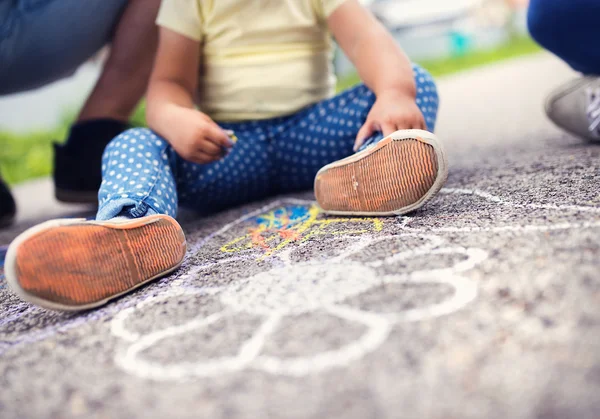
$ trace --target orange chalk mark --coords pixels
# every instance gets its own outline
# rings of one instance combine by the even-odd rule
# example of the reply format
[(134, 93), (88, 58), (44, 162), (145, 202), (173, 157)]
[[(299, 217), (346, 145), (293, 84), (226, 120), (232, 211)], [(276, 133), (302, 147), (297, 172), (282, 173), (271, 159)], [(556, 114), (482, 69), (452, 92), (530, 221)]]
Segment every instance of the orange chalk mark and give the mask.
[(270, 250), (270, 248), (266, 242), (265, 238), (262, 235), (262, 234), (264, 230), (263, 228), (258, 228), (256, 229), (250, 229), (250, 233), (249, 233), (251, 240), (252, 245), (268, 250)]

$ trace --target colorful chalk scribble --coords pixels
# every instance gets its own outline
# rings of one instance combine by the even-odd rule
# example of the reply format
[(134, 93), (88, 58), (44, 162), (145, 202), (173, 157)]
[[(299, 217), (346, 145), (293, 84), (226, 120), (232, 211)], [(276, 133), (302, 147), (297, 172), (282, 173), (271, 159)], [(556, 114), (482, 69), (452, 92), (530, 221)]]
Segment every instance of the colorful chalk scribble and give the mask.
[[(254, 249), (262, 249), (264, 252), (258, 260), (264, 260), (295, 242), (304, 242), (315, 236), (334, 235), (355, 235), (370, 232), (380, 232), (383, 227), (383, 222), (377, 218), (334, 218), (318, 217), (323, 214), (316, 205), (308, 206), (293, 205), (278, 208), (258, 216), (251, 220), (253, 225), (244, 236), (237, 237), (221, 247), (222, 252), (231, 253)], [(357, 229), (347, 229), (347, 224), (355, 224)], [(336, 228), (343, 223), (345, 225), (344, 229)]]

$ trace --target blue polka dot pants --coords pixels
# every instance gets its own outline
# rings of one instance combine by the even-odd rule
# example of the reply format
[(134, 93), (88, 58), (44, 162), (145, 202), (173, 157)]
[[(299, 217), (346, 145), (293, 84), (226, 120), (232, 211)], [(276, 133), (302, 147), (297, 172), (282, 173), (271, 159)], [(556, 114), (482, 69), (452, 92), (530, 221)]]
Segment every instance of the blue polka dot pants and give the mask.
[[(353, 154), (354, 140), (375, 101), (375, 95), (365, 85), (358, 85), (332, 98), (308, 107), (292, 115), (270, 119), (235, 123), (219, 123), (223, 128), (235, 131), (238, 141), (229, 154), (218, 162), (202, 165), (189, 162), (179, 157), (165, 139), (145, 128), (131, 129), (116, 137), (105, 150), (102, 163), (103, 179), (99, 193), (99, 210), (96, 219), (105, 220), (121, 215), (136, 217), (157, 213), (175, 216), (179, 205), (191, 208), (204, 215), (276, 194), (311, 189), (317, 171), (325, 165)], [(427, 72), (415, 65), (414, 70), (417, 87), (417, 104), (423, 113), (429, 130), (434, 131), (438, 105), (438, 98), (435, 83)]]

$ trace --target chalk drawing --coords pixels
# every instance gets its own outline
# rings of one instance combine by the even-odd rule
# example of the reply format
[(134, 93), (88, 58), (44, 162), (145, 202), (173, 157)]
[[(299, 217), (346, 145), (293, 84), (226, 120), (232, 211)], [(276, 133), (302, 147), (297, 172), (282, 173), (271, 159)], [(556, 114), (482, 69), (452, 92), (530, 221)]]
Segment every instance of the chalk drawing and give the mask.
[[(343, 367), (375, 351), (384, 343), (396, 323), (421, 321), (451, 314), (462, 309), (477, 297), (477, 285), (464, 274), (485, 261), (489, 255), (484, 249), (445, 245), (445, 238), (438, 233), (447, 233), (519, 231), (523, 232), (600, 226), (600, 220), (557, 224), (453, 227), (447, 226), (428, 229), (411, 227), (412, 217), (399, 217), (396, 225), (402, 232), (391, 236), (383, 232), (383, 223), (360, 230), (347, 247), (325, 261), (294, 263), (291, 256), (294, 250), (310, 245), (301, 226), (319, 226), (318, 210), (308, 202), (296, 202), (296, 206), (286, 206), (234, 221), (210, 236), (205, 243), (228, 232), (234, 227), (249, 221), (258, 224), (259, 233), (250, 232), (227, 243), (220, 248), (221, 252), (236, 254), (251, 250), (264, 252), (260, 259), (272, 262), (272, 268), (251, 277), (241, 278), (222, 289), (213, 289), (213, 294), (225, 307), (223, 311), (179, 325), (140, 335), (126, 328), (130, 315), (143, 315), (144, 308), (163, 303), (173, 297), (168, 295), (159, 296), (122, 312), (114, 318), (111, 325), (113, 334), (127, 342), (116, 354), (115, 362), (127, 372), (141, 377), (158, 380), (176, 380), (207, 377), (249, 369), (279, 375), (300, 376), (319, 373), (338, 367)], [(264, 321), (233, 356), (211, 358), (202, 362), (161, 362), (144, 357), (144, 352), (167, 339), (181, 339), (183, 334), (205, 327), (227, 316), (240, 312), (260, 316)], [(278, 357), (261, 353), (265, 343), (276, 333), (283, 317), (311, 312), (323, 312), (363, 326), (365, 333), (347, 345), (310, 356)], [(345, 302), (350, 298), (390, 283), (398, 283), (406, 285), (435, 284), (449, 286), (453, 291), (452, 295), (439, 303), (396, 312), (374, 312), (350, 306)], [(445, 189), (444, 194), (471, 195), (506, 207), (594, 213), (600, 213), (600, 209), (580, 206), (563, 206), (514, 203), (483, 191), (460, 189)], [(380, 275), (376, 269), (416, 258), (435, 258), (440, 255), (452, 255), (461, 257), (449, 266), (438, 269), (427, 269), (392, 275)], [(410, 250), (397, 252), (381, 260), (357, 262), (351, 258), (371, 246), (376, 246), (390, 240), (402, 240), (408, 238), (418, 239), (421, 245)], [(211, 265), (197, 267), (178, 280), (182, 286)], [(297, 231), (298, 235), (288, 237), (264, 233), (273, 229)], [(174, 296), (194, 290), (174, 291)], [(340, 219), (339, 223), (348, 223), (351, 219)], [(285, 246), (269, 244), (277, 240)], [(198, 283), (199, 290), (208, 284)], [(227, 258), (218, 263), (231, 263)]]
[[(0, 353), (19, 344), (36, 342), (90, 321), (110, 318), (110, 332), (120, 343), (115, 352), (115, 364), (130, 374), (154, 380), (176, 380), (208, 377), (245, 370), (253, 370), (276, 375), (301, 376), (320, 373), (345, 366), (379, 350), (396, 324), (423, 321), (451, 314), (463, 309), (477, 298), (477, 285), (469, 276), (469, 271), (487, 261), (488, 253), (485, 249), (448, 245), (447, 238), (472, 233), (493, 235), (506, 231), (523, 233), (593, 227), (600, 227), (600, 208), (571, 205), (519, 204), (483, 191), (464, 189), (442, 189), (442, 195), (473, 196), (507, 209), (522, 208), (588, 215), (586, 221), (551, 223), (542, 217), (535, 224), (479, 225), (415, 227), (415, 218), (401, 217), (392, 220), (322, 218), (312, 201), (289, 199), (275, 201), (231, 222), (190, 246), (189, 255), (194, 255), (201, 249), (217, 243), (213, 254), (220, 257), (196, 267), (197, 258), (187, 258), (181, 270), (162, 282), (166, 289), (162, 288), (159, 295), (140, 292), (95, 311), (20, 336), (0, 349)], [(147, 350), (169, 339), (179, 340), (188, 332), (205, 328), (232, 315), (246, 312), (260, 318), (262, 322), (233, 355), (212, 357), (202, 362), (157, 361), (144, 356)], [(362, 326), (363, 334), (341, 347), (306, 356), (279, 357), (263, 353), (263, 347), (279, 332), (284, 317), (304, 313), (324, 313)], [(452, 290), (452, 294), (437, 303), (405, 310), (379, 312), (355, 307), (348, 301), (367, 292), (386, 292), (384, 284), (401, 284), (405, 287), (427, 284), (443, 286)], [(167, 304), (178, 297), (199, 295), (218, 300), (223, 307), (221, 311), (192, 319), (184, 323), (142, 333), (131, 328), (131, 319), (141, 317), (158, 304)], [(310, 237), (319, 236), (321, 244), (346, 232), (335, 227), (356, 223), (345, 248), (325, 259), (299, 263), (293, 261), (293, 252), (311, 245)], [(215, 286), (203, 271), (226, 264), (255, 264), (258, 260), (267, 267), (256, 275), (240, 276), (227, 285)], [(371, 247), (405, 240), (418, 241), (417, 247), (387, 255), (384, 259), (357, 261)], [(448, 255), (448, 266), (437, 269), (424, 269), (383, 274), (392, 271), (394, 265), (416, 259), (426, 261), (439, 259), (440, 255)], [(10, 323), (37, 309), (26, 306), (12, 311), (3, 323)], [(236, 230), (242, 234), (230, 240)], [(394, 225), (394, 234), (385, 228)]]
[[(296, 205), (281, 207), (258, 216), (254, 220), (257, 226), (252, 226), (247, 234), (235, 238), (222, 246), (220, 250), (226, 253), (234, 253), (252, 249), (261, 249), (265, 252), (258, 259), (263, 260), (284, 249), (294, 242), (304, 242), (315, 236), (340, 235), (354, 235), (381, 231), (383, 224), (379, 218), (324, 218), (319, 219), (320, 209), (312, 203), (309, 207)], [(356, 225), (358, 229), (328, 230), (327, 227), (331, 226), (335, 227), (335, 224)]]
[[(271, 373), (298, 376), (320, 372), (345, 365), (364, 356), (380, 347), (397, 321), (416, 321), (437, 317), (459, 310), (475, 298), (477, 290), (474, 281), (452, 274), (484, 261), (488, 254), (480, 249), (438, 248), (439, 253), (464, 255), (468, 258), (444, 269), (420, 271), (397, 275), (377, 275), (370, 263), (306, 263), (292, 264), (285, 262), (284, 266), (259, 273), (220, 290), (215, 290), (214, 294), (226, 308), (221, 312), (143, 335), (129, 330), (126, 325), (129, 317), (152, 304), (161, 304), (179, 293), (157, 297), (152, 301), (148, 300), (117, 315), (111, 323), (112, 334), (132, 343), (117, 354), (116, 361), (124, 370), (141, 377), (159, 380), (176, 380), (195, 377), (208, 377), (249, 368)], [(366, 328), (365, 333), (355, 341), (340, 348), (305, 357), (279, 358), (261, 354), (261, 350), (270, 336), (276, 332), (283, 316), (322, 311), (349, 321), (361, 324)], [(249, 341), (243, 344), (235, 356), (215, 357), (203, 362), (163, 363), (143, 358), (143, 352), (166, 339), (180, 339), (188, 332), (205, 327), (236, 312), (260, 316), (265, 320)], [(349, 306), (344, 302), (349, 298), (380, 286), (384, 283), (421, 284), (444, 284), (454, 288), (454, 295), (447, 300), (427, 307), (396, 313), (376, 313)], [(361, 246), (365, 246), (385, 240), (402, 240), (397, 236), (362, 238)], [(406, 252), (393, 261), (422, 254), (431, 246), (428, 242), (420, 252)]]

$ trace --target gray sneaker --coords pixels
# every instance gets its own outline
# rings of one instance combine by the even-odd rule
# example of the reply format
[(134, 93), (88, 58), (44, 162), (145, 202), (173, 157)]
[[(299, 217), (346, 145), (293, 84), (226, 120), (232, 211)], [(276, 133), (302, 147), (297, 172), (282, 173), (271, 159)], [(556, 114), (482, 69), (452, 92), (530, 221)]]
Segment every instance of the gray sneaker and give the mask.
[(560, 87), (549, 96), (546, 102), (546, 112), (549, 118), (558, 126), (571, 133), (588, 140), (600, 142), (600, 77), (596, 76), (589, 76), (576, 79)]

